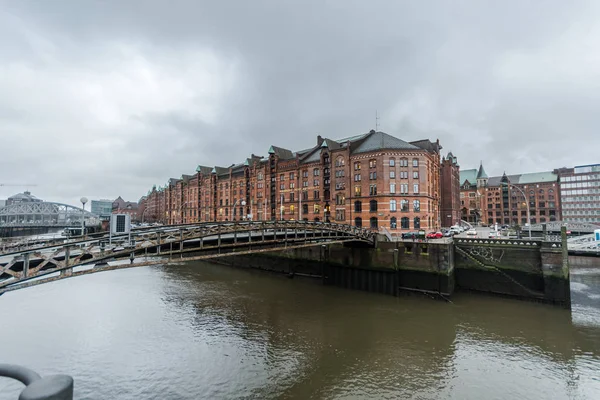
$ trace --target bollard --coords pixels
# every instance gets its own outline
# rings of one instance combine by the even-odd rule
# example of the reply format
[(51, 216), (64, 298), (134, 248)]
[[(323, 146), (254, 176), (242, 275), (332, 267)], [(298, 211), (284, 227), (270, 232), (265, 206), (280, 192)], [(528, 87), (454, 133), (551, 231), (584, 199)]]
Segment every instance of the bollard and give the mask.
[(0, 364), (0, 377), (8, 377), (22, 382), (26, 386), (19, 396), (19, 400), (73, 400), (73, 387), (74, 383), (73, 378), (67, 375), (51, 375), (43, 378), (35, 372), (27, 368), (16, 365), (6, 364)]

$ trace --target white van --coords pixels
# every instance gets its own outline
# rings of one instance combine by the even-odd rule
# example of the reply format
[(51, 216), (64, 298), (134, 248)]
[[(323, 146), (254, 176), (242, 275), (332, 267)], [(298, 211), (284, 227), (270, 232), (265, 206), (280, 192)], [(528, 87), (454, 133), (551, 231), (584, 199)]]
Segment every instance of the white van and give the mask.
[(460, 227), (456, 225), (454, 225), (450, 227), (450, 231), (454, 233), (454, 234), (458, 234), (462, 233), (462, 231)]

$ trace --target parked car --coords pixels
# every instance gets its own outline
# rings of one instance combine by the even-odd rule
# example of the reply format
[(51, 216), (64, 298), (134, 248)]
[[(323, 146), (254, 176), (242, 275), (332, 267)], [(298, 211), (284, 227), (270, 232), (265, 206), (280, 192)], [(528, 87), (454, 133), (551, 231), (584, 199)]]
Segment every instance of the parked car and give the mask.
[(442, 233), (444, 237), (452, 237), (455, 233), (453, 231), (449, 230), (443, 230)]
[(404, 239), (424, 239), (425, 237), (425, 233), (421, 231), (419, 232), (403, 232), (401, 236), (403, 240)]
[(467, 233), (467, 235), (471, 236), (475, 236), (477, 235), (477, 231), (475, 230), (468, 230)]
[(499, 232), (495, 231), (494, 232), (493, 230), (489, 232), (488, 238), (499, 238), (500, 236)]
[(426, 238), (429, 239), (438, 239), (443, 237), (443, 233), (438, 231), (439, 232), (431, 232), (426, 235)]

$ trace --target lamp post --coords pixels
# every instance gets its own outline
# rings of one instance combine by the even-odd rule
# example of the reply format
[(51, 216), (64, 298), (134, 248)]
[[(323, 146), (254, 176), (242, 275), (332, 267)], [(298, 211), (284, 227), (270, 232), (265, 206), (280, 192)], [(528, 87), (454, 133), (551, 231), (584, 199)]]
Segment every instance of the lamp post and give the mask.
[(82, 211), (81, 230), (81, 235), (84, 236), (85, 236), (85, 212), (85, 205), (88, 201), (89, 200), (85, 197), (81, 197), (80, 202), (81, 200), (82, 206)]
[[(237, 199), (234, 203), (232, 207), (232, 218), (235, 213), (235, 208), (238, 202), (240, 202), (240, 199)], [(240, 204), (243, 206), (241, 207), (245, 207), (246, 203), (245, 199), (244, 201), (243, 199)], [(244, 215), (243, 211), (240, 216), (243, 220), (243, 213)]]
[(531, 230), (530, 211), (529, 202), (527, 201), (527, 197), (524, 191), (518, 187), (514, 185), (512, 185), (509, 180), (509, 182), (507, 183), (502, 183), (503, 186), (506, 186), (511, 187), (516, 189), (523, 195), (525, 202), (527, 210), (527, 221), (528, 225), (529, 239), (531, 239)]

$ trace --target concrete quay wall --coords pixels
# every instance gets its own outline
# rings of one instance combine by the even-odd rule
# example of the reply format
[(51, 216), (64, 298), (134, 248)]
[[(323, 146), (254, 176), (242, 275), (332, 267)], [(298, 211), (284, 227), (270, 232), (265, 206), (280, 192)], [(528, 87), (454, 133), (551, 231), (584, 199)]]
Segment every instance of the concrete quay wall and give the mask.
[(392, 242), (378, 241), (375, 248), (358, 242), (341, 244), (322, 245), (257, 254), (222, 258), (219, 262), (245, 268), (254, 268), (287, 274), (291, 277), (298, 275), (322, 280), (323, 284), (392, 295), (397, 295), (403, 292), (419, 292), (436, 295), (445, 298), (450, 297), (457, 290), (475, 291), (566, 306), (570, 306), (568, 262), (565, 267), (563, 249), (538, 241), (517, 241), (505, 242), (490, 240), (464, 242), (444, 240), (425, 242)]

